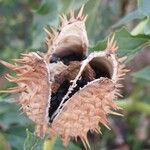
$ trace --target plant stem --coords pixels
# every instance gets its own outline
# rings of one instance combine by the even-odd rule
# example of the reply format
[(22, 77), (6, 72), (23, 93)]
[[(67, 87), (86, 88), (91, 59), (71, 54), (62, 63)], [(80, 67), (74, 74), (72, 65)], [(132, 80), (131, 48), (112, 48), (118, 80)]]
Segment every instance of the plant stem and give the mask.
[(53, 150), (53, 148), (55, 144), (57, 137), (55, 137), (51, 139), (47, 139), (44, 141), (43, 150)]

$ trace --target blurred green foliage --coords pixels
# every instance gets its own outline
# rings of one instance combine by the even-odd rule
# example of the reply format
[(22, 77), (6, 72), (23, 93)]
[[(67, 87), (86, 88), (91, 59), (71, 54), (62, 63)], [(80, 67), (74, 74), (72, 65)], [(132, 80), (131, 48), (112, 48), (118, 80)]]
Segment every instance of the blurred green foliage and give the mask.
[[(68, 13), (71, 9), (75, 10), (80, 8), (82, 4), (85, 4), (85, 11), (88, 15), (88, 19), (86, 23), (88, 35), (90, 40), (90, 51), (94, 50), (98, 51), (104, 49), (106, 44), (106, 37), (110, 34), (115, 33), (117, 42), (119, 46), (118, 54), (122, 56), (127, 55), (128, 57), (127, 63), (146, 46), (150, 45), (150, 0), (137, 0), (138, 5), (137, 9), (129, 13), (125, 16), (119, 16), (122, 9), (121, 5), (123, 1), (117, 0), (103, 1), (105, 0), (37, 0), (21, 0), (23, 1), (15, 0), (12, 1), (8, 0), (0, 0), (0, 59), (8, 60), (19, 57), (20, 53), (25, 53), (29, 51), (46, 51), (46, 47), (44, 43), (46, 34), (43, 30), (44, 27), (51, 26), (57, 27), (59, 23), (59, 13)], [(64, 148), (58, 137), (54, 142), (54, 146), (50, 147), (44, 146), (46, 144), (43, 139), (39, 139), (32, 134), (33, 130), (33, 125), (31, 121), (19, 111), (19, 107), (12, 103), (16, 98), (9, 95), (0, 95), (0, 150), (18, 150), (22, 149), (27, 150), (46, 150), (50, 149), (57, 150), (63, 149), (74, 150), (84, 149), (80, 142), (76, 143), (70, 143), (68, 147)], [(130, 148), (128, 149), (139, 150), (144, 149), (145, 144), (137, 139), (135, 132), (139, 119), (140, 114), (146, 113), (146, 115), (150, 115), (150, 97), (149, 92), (145, 92), (148, 87), (149, 90), (150, 72), (150, 65), (137, 72), (132, 73), (132, 78), (136, 87), (127, 98), (127, 95), (124, 100), (117, 101), (119, 106), (123, 106), (125, 113), (125, 117), (124, 122), (128, 123), (127, 137), (126, 142)], [(98, 137), (95, 141), (90, 140), (90, 142), (92, 149), (109, 149), (109, 144), (115, 136), (114, 132), (108, 131), (102, 127), (103, 135)], [(137, 23), (135, 27), (131, 29), (128, 29), (122, 26), (129, 22), (134, 21), (135, 19)], [(6, 81), (2, 78), (0, 80), (0, 89), (7, 85)], [(3, 76), (6, 70), (0, 64), (0, 75)], [(150, 133), (148, 132), (148, 137), (150, 137)], [(31, 131), (26, 130), (27, 128)]]

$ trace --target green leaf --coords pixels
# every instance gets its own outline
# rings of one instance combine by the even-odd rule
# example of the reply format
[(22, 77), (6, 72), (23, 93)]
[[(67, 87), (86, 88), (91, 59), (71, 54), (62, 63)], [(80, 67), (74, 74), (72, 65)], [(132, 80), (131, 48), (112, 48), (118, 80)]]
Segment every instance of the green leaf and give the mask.
[(39, 9), (39, 8), (41, 4), (39, 0), (28, 0), (29, 7), (30, 5), (34, 11), (35, 10)]
[(132, 74), (135, 78), (141, 79), (145, 80), (149, 82), (150, 80), (150, 66), (148, 66), (139, 71)]
[(11, 103), (5, 102), (0, 102), (0, 121), (4, 123), (3, 124), (7, 127), (9, 127), (13, 124), (19, 125), (22, 126), (31, 124), (31, 122), (27, 117), (22, 114), (23, 115), (19, 114), (22, 112), (20, 110), (19, 112), (19, 107), (18, 107), (15, 105)]
[(26, 130), (27, 136), (25, 141), (24, 144), (24, 150), (41, 150), (42, 148), (42, 144), (43, 146), (44, 139), (41, 139), (37, 137), (27, 129)]
[[(135, 54), (141, 50), (142, 50), (142, 49), (145, 45), (150, 44), (150, 36), (142, 35), (140, 35), (134, 36), (129, 33), (126, 28), (123, 28), (115, 32), (115, 38), (117, 42), (119, 48), (118, 53), (121, 56), (129, 56), (129, 60), (135, 56)], [(95, 51), (104, 50), (106, 47), (106, 39), (103, 41), (101, 41), (97, 43), (95, 47), (91, 48), (91, 50), (97, 50)]]
[(94, 47), (90, 48), (90, 51), (101, 51), (105, 49), (106, 47), (107, 42), (106, 39), (98, 42), (97, 43)]
[(75, 10), (80, 8), (81, 6), (87, 2), (87, 0), (81, 0), (83, 1), (79, 0), (62, 0), (60, 1), (60, 5), (61, 9), (60, 7), (60, 12), (65, 13), (67, 13), (71, 11), (71, 10)]
[(150, 16), (148, 17), (147, 18), (147, 22), (144, 29), (144, 33), (147, 35), (150, 35)]
[[(150, 15), (150, 7), (149, 9), (150, 4), (150, 0), (138, 0), (138, 8), (134, 11), (128, 14), (118, 22), (111, 27), (115, 28), (122, 25), (127, 23), (135, 19), (144, 19), (144, 17), (149, 17)], [(148, 34), (150, 34), (146, 32), (146, 36)]]
[(147, 18), (145, 19), (138, 24), (131, 32), (131, 34), (135, 36), (139, 34), (143, 34), (147, 35), (148, 34), (144, 31), (146, 26), (147, 26), (147, 22), (148, 22)]
[(136, 10), (132, 12), (131, 12), (124, 17), (111, 27), (114, 28), (115, 28), (120, 26), (124, 24), (126, 24), (131, 21), (135, 19), (143, 19), (145, 16), (140, 12), (142, 11), (139, 11), (138, 9)]
[(117, 31), (116, 30), (115, 36), (116, 34), (116, 38), (119, 48), (118, 52), (119, 54), (119, 55), (123, 56), (127, 55), (125, 56), (133, 56), (143, 48), (146, 44), (150, 44), (150, 36), (143, 35), (139, 35), (135, 36), (131, 35), (129, 31), (127, 29), (123, 28), (121, 30)]
[(5, 138), (3, 134), (0, 133), (0, 150), (11, 150), (10, 146)]
[(23, 149), (23, 146), (25, 138), (25, 129), (27, 128), (19, 126), (15, 126), (15, 123), (13, 127), (12, 125), (6, 132), (5, 130), (5, 133), (7, 140), (10, 144), (13, 149), (18, 150)]
[(138, 0), (138, 6), (140, 11), (146, 16), (150, 16), (150, 0)]
[(99, 7), (101, 3), (101, 0), (90, 0), (86, 3), (85, 8), (86, 13), (87, 11), (88, 17), (88, 18), (86, 22), (87, 30), (87, 31), (91, 38), (95, 33), (96, 31), (97, 33), (97, 27), (101, 25), (99, 23), (97, 26), (97, 23), (99, 20), (98, 16), (99, 17), (98, 13), (99, 15)]
[(49, 13), (50, 9), (50, 5), (46, 3), (44, 3), (37, 11), (37, 13), (41, 15), (45, 15), (45, 14)]
[[(43, 2), (43, 7), (34, 13), (33, 18), (33, 29), (32, 33), (33, 37), (32, 38), (34, 39), (31, 47), (33, 49), (38, 49), (42, 47), (43, 47), (43, 42), (44, 44), (46, 35), (43, 29), (45, 27), (48, 25), (51, 26), (57, 26), (58, 24), (58, 10), (57, 1), (47, 0), (46, 0), (44, 4)], [(57, 17), (52, 17), (55, 16)]]

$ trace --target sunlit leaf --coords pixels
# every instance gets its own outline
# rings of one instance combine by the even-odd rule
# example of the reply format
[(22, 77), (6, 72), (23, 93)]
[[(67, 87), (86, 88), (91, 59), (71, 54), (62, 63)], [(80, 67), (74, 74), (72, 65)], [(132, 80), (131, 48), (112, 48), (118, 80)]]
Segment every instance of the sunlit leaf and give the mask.
[(56, 142), (57, 137), (54, 137), (50, 139), (47, 139), (44, 141), (43, 150), (53, 150), (55, 142)]

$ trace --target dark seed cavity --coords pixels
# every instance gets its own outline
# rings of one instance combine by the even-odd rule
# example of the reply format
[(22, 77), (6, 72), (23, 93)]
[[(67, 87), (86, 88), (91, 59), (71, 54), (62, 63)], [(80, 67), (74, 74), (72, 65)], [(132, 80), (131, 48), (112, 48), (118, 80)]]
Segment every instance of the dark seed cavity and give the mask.
[(90, 65), (95, 72), (96, 74), (96, 79), (101, 78), (99, 77), (103, 77), (110, 78), (111, 80), (112, 72), (112, 68), (113, 68), (111, 64), (107, 60), (98, 58), (93, 59), (90, 63)]
[(81, 61), (85, 59), (87, 57), (84, 55), (80, 55), (76, 53), (70, 53), (72, 54), (61, 56), (56, 55), (58, 54), (53, 54), (50, 60), (50, 63), (57, 63), (58, 61), (62, 61), (65, 65), (69, 65), (70, 63), (70, 61)]
[(59, 106), (61, 102), (63, 97), (64, 97), (67, 92), (70, 85), (69, 81), (65, 80), (60, 86), (57, 92), (56, 93), (52, 93), (50, 104), (49, 113), (50, 122), (52, 122), (51, 118), (53, 114), (57, 109)]
[[(54, 118), (52, 118), (52, 116), (54, 113), (58, 108), (63, 98), (67, 92), (69, 88), (70, 84), (70, 82), (66, 80), (65, 80), (59, 88), (57, 92), (56, 93), (52, 93), (52, 96), (50, 104), (49, 113), (49, 118), (50, 118), (49, 122), (52, 123)], [(79, 80), (77, 81), (77, 85), (69, 95), (68, 98), (64, 101), (62, 105), (71, 98), (74, 94), (80, 90), (80, 88), (84, 87), (87, 83), (88, 81), (86, 77), (84, 76)], [(60, 109), (62, 108), (61, 106)]]

